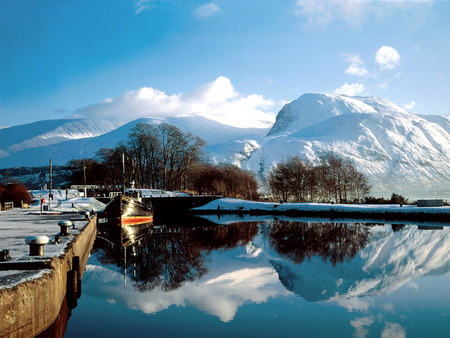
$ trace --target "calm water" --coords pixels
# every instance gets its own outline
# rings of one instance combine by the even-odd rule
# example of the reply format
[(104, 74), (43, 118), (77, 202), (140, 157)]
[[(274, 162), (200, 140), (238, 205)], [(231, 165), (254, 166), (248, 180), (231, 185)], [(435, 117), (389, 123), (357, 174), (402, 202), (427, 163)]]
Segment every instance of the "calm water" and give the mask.
[(129, 235), (121, 241), (127, 246), (123, 248), (113, 234), (103, 234), (97, 239), (82, 281), (82, 295), (67, 324), (65, 337), (96, 336), (212, 337), (246, 336), (261, 337), (381, 337), (449, 337), (450, 330), (450, 227), (446, 226), (425, 230), (415, 225), (306, 222), (273, 220), (253, 221), (242, 217), (239, 221), (213, 219), (221, 225), (198, 219), (198, 226), (181, 227), (171, 226), (156, 227), (155, 231)]

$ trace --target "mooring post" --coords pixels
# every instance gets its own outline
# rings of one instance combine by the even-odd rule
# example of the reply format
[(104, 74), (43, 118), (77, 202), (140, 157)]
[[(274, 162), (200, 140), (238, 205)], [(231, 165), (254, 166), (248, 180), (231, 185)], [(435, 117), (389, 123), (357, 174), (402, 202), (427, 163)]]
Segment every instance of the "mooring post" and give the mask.
[(76, 271), (77, 277), (77, 297), (78, 299), (81, 295), (81, 286), (82, 272), (80, 256), (73, 256), (72, 265), (73, 270)]
[(60, 235), (63, 236), (68, 236), (69, 234), (69, 227), (72, 226), (72, 222), (67, 220), (61, 220), (58, 223), (59, 228), (60, 226)]
[(72, 294), (77, 293), (77, 284), (78, 278), (77, 271), (73, 269), (68, 271), (67, 286), (68, 290), (67, 291)]
[(48, 243), (50, 239), (46, 236), (29, 236), (25, 238), (25, 242), (30, 246), (29, 256), (43, 256), (44, 254), (44, 245)]
[(81, 271), (80, 256), (73, 256), (72, 265), (73, 271), (74, 269), (77, 273), (78, 274), (78, 278), (81, 279)]

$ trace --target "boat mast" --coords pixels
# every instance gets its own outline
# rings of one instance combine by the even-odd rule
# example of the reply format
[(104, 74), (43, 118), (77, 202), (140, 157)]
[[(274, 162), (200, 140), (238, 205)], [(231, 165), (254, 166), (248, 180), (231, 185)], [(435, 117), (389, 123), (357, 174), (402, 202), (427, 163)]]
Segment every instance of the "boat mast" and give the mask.
[(122, 194), (125, 195), (125, 154), (123, 151), (122, 156)]

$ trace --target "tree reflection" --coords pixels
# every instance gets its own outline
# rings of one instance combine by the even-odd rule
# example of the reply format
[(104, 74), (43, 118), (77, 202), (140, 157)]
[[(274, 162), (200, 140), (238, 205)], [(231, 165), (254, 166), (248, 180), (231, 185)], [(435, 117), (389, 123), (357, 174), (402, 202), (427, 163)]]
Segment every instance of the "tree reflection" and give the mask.
[(273, 221), (269, 227), (264, 230), (270, 243), (279, 254), (286, 257), (297, 264), (301, 264), (305, 258), (310, 258), (317, 255), (325, 261), (329, 261), (333, 266), (344, 261), (346, 259), (351, 259), (367, 244), (369, 237), (369, 227), (361, 223), (311, 223), (280, 221)]
[(155, 227), (142, 238), (131, 245), (124, 247), (117, 242), (117, 234), (115, 246), (104, 240), (96, 241), (94, 248), (98, 258), (102, 264), (114, 264), (122, 268), (127, 275), (131, 277), (136, 288), (142, 291), (147, 291), (159, 287), (165, 292), (179, 288), (184, 282), (196, 280), (208, 271), (205, 262), (205, 257), (213, 250), (226, 250), (241, 246), (251, 241), (258, 232), (258, 223), (242, 222), (233, 225), (189, 228), (179, 227)]

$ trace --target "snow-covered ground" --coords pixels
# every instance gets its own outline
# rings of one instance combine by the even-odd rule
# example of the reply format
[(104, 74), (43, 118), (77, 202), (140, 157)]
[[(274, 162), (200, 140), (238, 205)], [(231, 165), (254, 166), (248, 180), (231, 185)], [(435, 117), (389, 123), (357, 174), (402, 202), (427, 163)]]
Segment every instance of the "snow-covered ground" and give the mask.
[(34, 202), (30, 207), (29, 212), (32, 213), (40, 212), (40, 202), (41, 198), (45, 199), (44, 205), (49, 207), (49, 213), (62, 212), (68, 212), (99, 211), (104, 209), (105, 205), (94, 198), (84, 198), (80, 192), (76, 190), (71, 189), (67, 190), (52, 190), (53, 198), (51, 202), (49, 198), (49, 190), (33, 190), (29, 192)]
[[(46, 198), (46, 205), (48, 205), (48, 191), (32, 191), (33, 198), (38, 200), (27, 209), (21, 209), (17, 208), (7, 211), (0, 212), (0, 250), (8, 250), (11, 260), (0, 264), (5, 265), (9, 263), (22, 262), (29, 262), (46, 260), (63, 254), (67, 244), (84, 228), (87, 223), (85, 219), (85, 211), (98, 210), (102, 210), (105, 205), (92, 198), (74, 198), (65, 199), (65, 191), (53, 190), (54, 199), (51, 206), (48, 211), (41, 212), (40, 198)], [(7, 288), (12, 287), (24, 281), (40, 277), (45, 273), (50, 273), (49, 269), (31, 270), (6, 270), (0, 269), (0, 288)], [(35, 236), (47, 236), (50, 242), (44, 246), (44, 256), (29, 256), (29, 245), (25, 243), (25, 238), (32, 235)], [(60, 228), (57, 223), (61, 220), (71, 220), (76, 226), (75, 230), (71, 227), (69, 230), (70, 236), (58, 236), (60, 232)], [(59, 243), (54, 242), (56, 237), (59, 237)], [(75, 190), (70, 192), (75, 195)]]
[(167, 191), (160, 189), (134, 189), (136, 190), (127, 189), (128, 192), (139, 191), (140, 191), (142, 197), (146, 198), (155, 197), (176, 197), (191, 196), (191, 194), (186, 193), (182, 192), (172, 191)]

